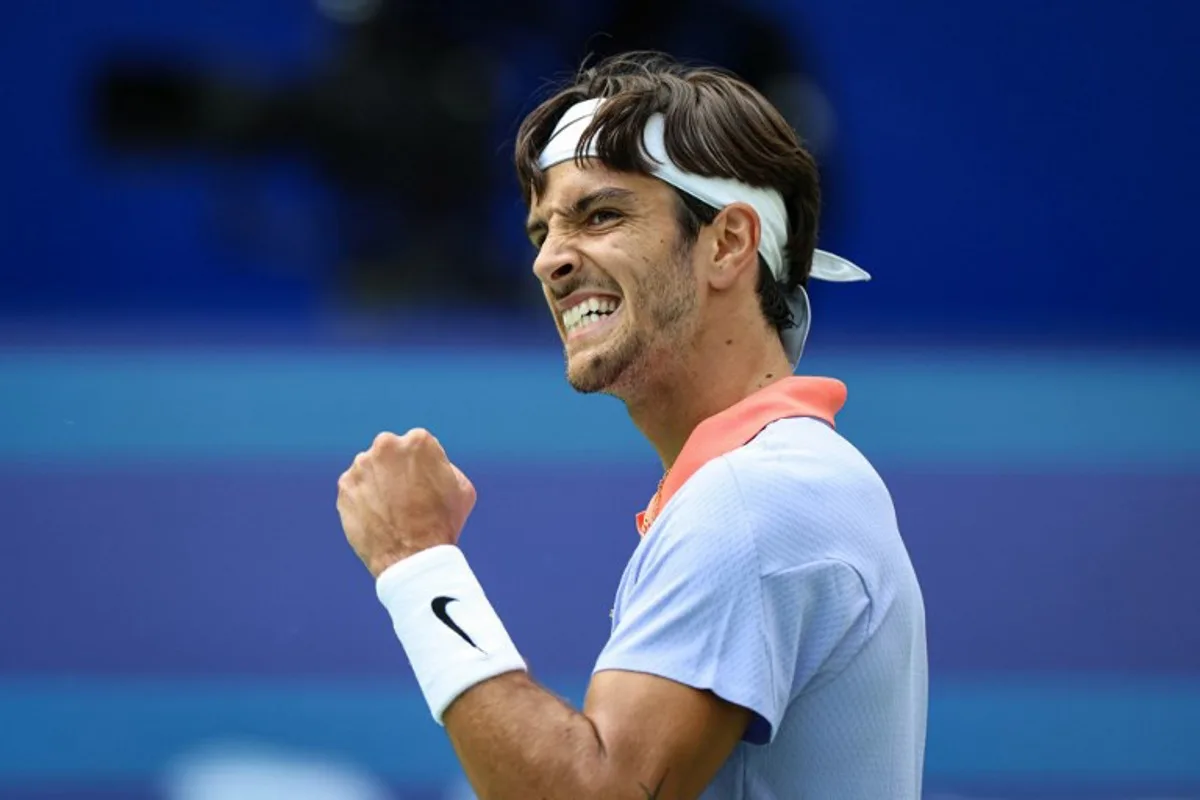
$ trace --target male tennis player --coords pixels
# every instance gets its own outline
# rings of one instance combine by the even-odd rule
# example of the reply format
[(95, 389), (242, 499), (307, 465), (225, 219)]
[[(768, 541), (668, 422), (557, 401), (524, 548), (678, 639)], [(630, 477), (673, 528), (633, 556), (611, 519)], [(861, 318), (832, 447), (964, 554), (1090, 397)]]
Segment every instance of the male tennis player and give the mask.
[(833, 429), (847, 389), (834, 379), (792, 377), (809, 326), (805, 279), (857, 280), (867, 275), (845, 260), (814, 250), (819, 203), (816, 168), (788, 125), (760, 94), (727, 73), (681, 66), (661, 56), (634, 53), (588, 69), (524, 120), (516, 147), (517, 170), (529, 205), (528, 232), (538, 252), (533, 266), (564, 342), (568, 379), (578, 391), (615, 394), (660, 455), (667, 474), (638, 523), (641, 537), (619, 585), (610, 640), (598, 659), (581, 713), (536, 684), (456, 543), (475, 500), (474, 489), (429, 432), (383, 433), (340, 479), (338, 504), (347, 538), (371, 573), (435, 718), (444, 725), (475, 791), (484, 799), (744, 798), (751, 800), (914, 800), (920, 796), (926, 715), (927, 671), (922, 598), (884, 485), (865, 459)]

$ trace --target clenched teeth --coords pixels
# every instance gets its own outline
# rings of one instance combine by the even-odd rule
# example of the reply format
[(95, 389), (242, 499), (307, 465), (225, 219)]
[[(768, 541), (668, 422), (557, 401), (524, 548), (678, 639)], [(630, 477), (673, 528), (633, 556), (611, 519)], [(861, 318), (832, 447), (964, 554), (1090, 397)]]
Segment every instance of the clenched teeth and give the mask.
[(619, 301), (611, 298), (599, 298), (593, 297), (573, 307), (562, 314), (563, 325), (568, 334), (583, 329), (615, 311), (619, 305)]

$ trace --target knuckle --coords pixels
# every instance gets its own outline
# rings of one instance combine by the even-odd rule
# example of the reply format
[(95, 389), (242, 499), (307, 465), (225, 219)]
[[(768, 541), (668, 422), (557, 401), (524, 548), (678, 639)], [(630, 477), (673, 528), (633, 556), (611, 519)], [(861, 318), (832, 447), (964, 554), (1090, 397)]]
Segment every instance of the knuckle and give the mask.
[(398, 443), (398, 437), (393, 433), (385, 431), (378, 434), (373, 441), (372, 448), (381, 450), (390, 448)]
[(444, 457), (445, 453), (444, 449), (439, 439), (430, 432), (422, 428), (421, 447), (427, 451)]

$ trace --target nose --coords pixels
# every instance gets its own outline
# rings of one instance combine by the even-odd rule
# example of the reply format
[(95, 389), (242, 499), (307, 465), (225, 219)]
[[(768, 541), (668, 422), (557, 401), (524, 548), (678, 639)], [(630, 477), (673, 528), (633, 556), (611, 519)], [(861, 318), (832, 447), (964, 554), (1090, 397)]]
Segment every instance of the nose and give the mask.
[(572, 248), (565, 246), (564, 238), (551, 235), (543, 243), (533, 263), (533, 271), (536, 277), (546, 286), (553, 286), (562, 282), (576, 272), (579, 268), (579, 257), (577, 252)]

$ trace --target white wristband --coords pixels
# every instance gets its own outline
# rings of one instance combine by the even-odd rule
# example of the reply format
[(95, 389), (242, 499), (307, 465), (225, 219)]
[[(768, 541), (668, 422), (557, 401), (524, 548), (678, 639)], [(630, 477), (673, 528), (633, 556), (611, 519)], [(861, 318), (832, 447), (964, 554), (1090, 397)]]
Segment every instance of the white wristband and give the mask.
[(460, 549), (451, 545), (441, 545), (415, 554), (389, 567), (376, 580), (377, 595), (391, 617), (395, 631), (408, 657), (434, 719), (441, 725), (443, 712), (457, 697), (476, 684), (503, 673), (526, 669), (526, 665), (489, 602)]

